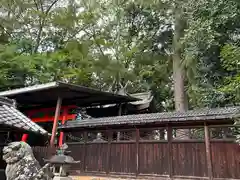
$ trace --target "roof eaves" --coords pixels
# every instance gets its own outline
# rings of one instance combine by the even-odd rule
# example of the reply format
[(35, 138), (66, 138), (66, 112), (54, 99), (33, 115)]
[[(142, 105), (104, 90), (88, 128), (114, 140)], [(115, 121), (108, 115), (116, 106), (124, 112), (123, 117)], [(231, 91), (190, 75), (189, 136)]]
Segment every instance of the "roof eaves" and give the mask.
[(74, 84), (71, 84), (63, 82), (58, 82), (59, 86), (62, 87), (66, 87), (73, 90), (80, 90), (81, 88), (81, 91), (88, 92), (96, 93), (108, 96), (110, 96), (122, 98), (126, 98), (131, 101), (137, 101), (142, 99), (134, 97), (133, 97), (126, 95), (121, 95), (108, 92), (102, 91), (95, 89), (91, 88), (78, 85)]
[(212, 120), (216, 120), (216, 119), (220, 120), (225, 119), (231, 119), (235, 118), (240, 117), (240, 107), (232, 107), (234, 108), (229, 108), (211, 109), (213, 110), (205, 109), (204, 111), (200, 111), (194, 115), (194, 111), (188, 111), (191, 113), (180, 113), (176, 112), (162, 113), (158, 113), (146, 114), (136, 115), (118, 116), (114, 117), (98, 118), (79, 121), (75, 121), (66, 123), (66, 124), (58, 128), (63, 128), (63, 129), (67, 128), (78, 127), (92, 127), (108, 125), (117, 125), (122, 124), (120, 125), (128, 124), (130, 125), (147, 123), (170, 122), (191, 121)]
[(59, 86), (59, 82), (51, 82), (49, 83), (37, 85), (26, 87), (16, 89), (0, 92), (0, 96), (11, 96), (23, 93), (34, 92), (34, 91), (38, 91), (46, 89), (48, 89), (52, 88), (57, 87)]
[(35, 132), (39, 132), (41, 134), (47, 134), (48, 132), (39, 126), (35, 123), (30, 120), (29, 122), (29, 119), (17, 110), (11, 107), (10, 108), (14, 115), (16, 115), (16, 116), (21, 118), (26, 125), (30, 127), (30, 129), (34, 130)]
[(20, 88), (6, 91), (0, 92), (0, 98), (1, 96), (5, 97), (9, 97), (20, 94), (35, 92), (43, 90), (45, 90), (60, 87), (67, 88), (71, 90), (87, 92), (101, 95), (105, 95), (110, 97), (114, 97), (123, 98), (127, 101), (136, 101), (141, 99), (129, 96), (125, 96), (111, 93), (97, 90), (92, 88), (82, 86), (74, 84), (71, 84), (59, 81), (54, 81), (56, 82), (50, 82), (45, 84), (35, 85), (27, 87)]
[[(24, 130), (25, 131), (29, 131), (37, 133), (44, 135), (48, 135), (48, 132), (38, 125), (33, 122), (19, 111), (12, 105), (8, 103), (1, 102), (0, 109), (0, 124), (6, 125), (10, 127), (13, 127)], [(6, 99), (0, 98), (1, 100), (5, 100)]]

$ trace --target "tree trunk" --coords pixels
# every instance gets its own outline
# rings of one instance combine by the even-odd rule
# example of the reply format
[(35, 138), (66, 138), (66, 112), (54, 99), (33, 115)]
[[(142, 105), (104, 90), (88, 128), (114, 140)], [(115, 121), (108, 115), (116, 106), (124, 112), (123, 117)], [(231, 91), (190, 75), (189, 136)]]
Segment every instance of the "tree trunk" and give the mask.
[[(183, 66), (182, 65), (182, 52), (183, 46), (180, 41), (184, 34), (184, 29), (186, 26), (186, 22), (183, 18), (183, 16), (181, 10), (176, 10), (175, 13), (174, 35), (173, 40), (173, 55), (172, 59), (173, 61), (173, 70), (174, 90), (175, 110), (178, 111), (183, 112), (187, 110), (188, 108), (188, 104), (187, 97), (185, 89), (185, 70)], [(189, 130), (177, 130), (176, 134), (176, 138), (180, 139), (184, 138), (184, 139), (189, 137)]]

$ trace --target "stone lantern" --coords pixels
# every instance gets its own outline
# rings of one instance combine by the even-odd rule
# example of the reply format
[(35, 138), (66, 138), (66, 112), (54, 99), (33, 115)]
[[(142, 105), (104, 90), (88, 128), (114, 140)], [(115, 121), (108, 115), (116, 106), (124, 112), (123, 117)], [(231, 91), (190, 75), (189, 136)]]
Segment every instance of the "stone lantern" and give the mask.
[(51, 164), (54, 176), (53, 180), (72, 180), (72, 178), (68, 176), (69, 174), (69, 170), (72, 164), (80, 163), (80, 161), (74, 161), (74, 160), (71, 156), (67, 155), (71, 152), (70, 151), (66, 151), (67, 147), (68, 148), (67, 144), (63, 144), (59, 149), (58, 151), (57, 149), (57, 154), (53, 156), (49, 159), (46, 160), (46, 158), (44, 161)]

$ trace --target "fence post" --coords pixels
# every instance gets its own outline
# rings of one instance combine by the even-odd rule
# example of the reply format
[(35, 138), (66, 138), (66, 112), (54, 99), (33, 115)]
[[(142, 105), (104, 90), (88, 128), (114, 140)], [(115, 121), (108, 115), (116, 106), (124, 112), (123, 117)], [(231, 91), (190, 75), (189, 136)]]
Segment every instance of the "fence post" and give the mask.
[(107, 131), (108, 138), (107, 153), (107, 158), (106, 156), (107, 160), (107, 165), (106, 174), (109, 175), (110, 171), (110, 165), (111, 157), (110, 159), (111, 155), (111, 146), (112, 136), (112, 132), (111, 131)]
[(140, 135), (138, 127), (136, 130), (136, 178), (139, 174), (139, 143)]
[(173, 170), (172, 155), (173, 157), (172, 148), (172, 128), (168, 123), (167, 128), (167, 133), (168, 149), (168, 168), (169, 178), (172, 179), (173, 175)]
[(210, 142), (209, 131), (208, 126), (206, 122), (204, 122), (204, 128), (205, 140), (206, 156), (207, 161), (208, 175), (209, 179), (212, 180), (213, 178), (213, 173), (212, 164), (211, 153)]
[(84, 145), (83, 159), (83, 163), (82, 168), (85, 173), (86, 169), (86, 157), (87, 153), (86, 155), (87, 150), (86, 152), (87, 145), (86, 147), (88, 136), (87, 138), (87, 133), (88, 132), (84, 131), (84, 143), (83, 147)]

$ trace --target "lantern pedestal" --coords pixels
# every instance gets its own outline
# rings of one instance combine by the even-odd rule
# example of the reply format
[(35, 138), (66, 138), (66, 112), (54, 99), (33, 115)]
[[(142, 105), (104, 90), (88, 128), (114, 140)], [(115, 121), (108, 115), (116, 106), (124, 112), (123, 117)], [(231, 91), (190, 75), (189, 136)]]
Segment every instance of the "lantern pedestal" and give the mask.
[(70, 166), (73, 164), (80, 163), (80, 161), (74, 161), (74, 160), (71, 156), (67, 155), (71, 152), (65, 150), (69, 147), (65, 144), (63, 144), (57, 152), (57, 154), (53, 156), (49, 159), (48, 159), (44, 161), (51, 164), (54, 176), (53, 180), (73, 180), (72, 178), (68, 176), (69, 174)]

